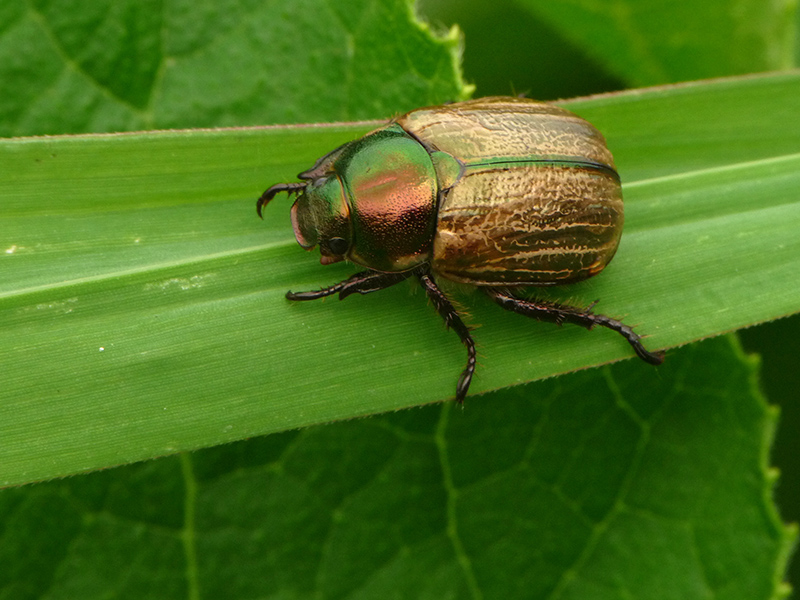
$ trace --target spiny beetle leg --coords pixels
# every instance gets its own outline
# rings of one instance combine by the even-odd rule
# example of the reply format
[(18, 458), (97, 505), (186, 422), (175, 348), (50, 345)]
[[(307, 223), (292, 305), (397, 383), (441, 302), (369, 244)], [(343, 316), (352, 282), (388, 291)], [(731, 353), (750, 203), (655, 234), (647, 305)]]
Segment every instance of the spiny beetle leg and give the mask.
[(271, 201), (277, 193), (284, 192), (293, 193), (298, 192), (306, 187), (308, 183), (280, 183), (272, 186), (265, 191), (257, 201), (257, 212), (260, 218), (262, 215), (262, 208)]
[(467, 349), (468, 357), (466, 367), (459, 377), (456, 390), (456, 401), (462, 405), (467, 394), (476, 365), (476, 351), (474, 342), (470, 334), (470, 330), (464, 323), (452, 304), (438, 286), (432, 276), (428, 266), (425, 265), (415, 271), (422, 285), (437, 311), (444, 320), (447, 327), (455, 331), (464, 345)]
[(664, 359), (664, 351), (654, 352), (647, 351), (641, 342), (641, 337), (633, 331), (631, 327), (626, 325), (620, 321), (616, 320), (604, 315), (596, 315), (590, 313), (594, 324), (602, 326), (617, 332), (625, 338), (632, 347), (639, 358), (652, 365), (661, 365)]
[(344, 286), (339, 293), (339, 298), (343, 299), (353, 293), (366, 294), (388, 288), (405, 280), (412, 275), (413, 271), (399, 272), (388, 272), (367, 271), (357, 274), (346, 281)]
[(584, 309), (555, 303), (530, 299), (521, 299), (506, 291), (502, 291), (495, 288), (485, 288), (486, 294), (504, 309), (542, 321), (553, 322), (557, 324), (572, 323), (591, 330), (596, 324), (617, 332), (625, 338), (640, 358), (650, 364), (657, 365), (662, 363), (664, 358), (663, 352), (650, 352), (646, 350), (641, 342), (641, 337), (628, 326), (619, 321), (604, 315), (595, 314), (590, 311), (596, 302)]
[(345, 298), (349, 295), (355, 293), (365, 294), (387, 288), (408, 278), (413, 272), (387, 273), (368, 270), (353, 275), (346, 280), (336, 284), (319, 290), (295, 293), (289, 291), (285, 296), (290, 300), (301, 301), (314, 300), (339, 293), (340, 300)]

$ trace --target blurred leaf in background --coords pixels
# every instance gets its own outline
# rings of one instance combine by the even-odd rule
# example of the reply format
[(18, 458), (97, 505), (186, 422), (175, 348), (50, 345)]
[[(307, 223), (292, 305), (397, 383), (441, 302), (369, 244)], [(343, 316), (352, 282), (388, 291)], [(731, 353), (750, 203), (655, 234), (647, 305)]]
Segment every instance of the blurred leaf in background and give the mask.
[(794, 64), (795, 22), (793, 17), (797, 6), (793, 0), (779, 0), (768, 3), (753, 1), (738, 2), (734, 5), (725, 0), (706, 0), (702, 2), (622, 2), (611, 5), (601, 1), (588, 2), (569, 0), (557, 3), (540, 0), (517, 0), (519, 6), (525, 7), (563, 34), (566, 39), (582, 47), (605, 66), (624, 80), (629, 87), (635, 87), (791, 68)]
[(8, 0), (3, 3), (0, 39), (0, 136), (12, 136), (196, 127), (340, 121), (385, 117), (423, 105), (461, 99), (466, 95), (457, 61), (459, 41), (455, 30), (435, 39), (425, 25), (415, 21), (411, 7), (403, 0), (319, 3), (314, 0), (299, 0), (286, 4), (278, 2), (211, 2), (143, 0), (32, 0)]
[[(753, 366), (733, 340), (720, 339), (673, 352), (665, 368), (655, 372), (627, 363), (474, 398), (463, 414), (446, 404), (367, 420), (291, 432), (62, 481), (5, 491), (0, 496), (4, 537), (0, 583), (5, 596), (14, 598), (127, 596), (192, 597), (385, 597), (393, 592), (402, 597), (723, 598), (769, 598), (778, 594), (789, 538), (770, 506), (767, 446), (774, 420), (756, 389)], [(187, 2), (56, 2), (11, 0), (0, 8), (0, 135), (303, 122), (385, 117), (417, 106), (462, 98), (469, 91), (459, 77), (455, 31), (439, 41), (415, 22), (406, 2)], [(477, 94), (524, 92), (543, 99), (632, 86), (785, 67), (798, 22), (787, 5), (756, 13), (763, 3), (692, 2), (683, 7), (642, 1), (615, 3), (612, 16), (602, 12), (603, 3), (515, 5), (493, 4), (494, 14), (461, 2), (462, 14), (433, 21), (463, 24), (466, 31), (466, 80), (477, 84)], [(765, 346), (784, 361), (793, 347), (778, 339), (787, 324), (770, 323)], [(499, 90), (482, 85), (484, 73), (471, 67), (470, 48), (478, 48)], [(539, 62), (544, 70), (529, 80), (503, 68)], [(797, 376), (790, 360), (778, 378)], [(477, 29), (468, 28), (471, 11), (479, 16)], [(109, 415), (115, 414), (114, 394), (108, 398)], [(525, 37), (539, 46), (519, 47)]]
[(458, 23), (469, 42), (465, 48), (464, 69), (468, 80), (476, 84), (479, 95), (521, 93), (543, 99), (555, 99), (619, 89), (786, 69), (800, 64), (796, 59), (797, 18), (796, 3), (792, 0), (765, 3), (759, 0), (746, 0), (732, 4), (726, 0), (618, 2), (564, 0), (557, 2), (545, 0), (498, 0), (489, 4), (478, 0), (420, 0), (420, 10), (435, 23)]

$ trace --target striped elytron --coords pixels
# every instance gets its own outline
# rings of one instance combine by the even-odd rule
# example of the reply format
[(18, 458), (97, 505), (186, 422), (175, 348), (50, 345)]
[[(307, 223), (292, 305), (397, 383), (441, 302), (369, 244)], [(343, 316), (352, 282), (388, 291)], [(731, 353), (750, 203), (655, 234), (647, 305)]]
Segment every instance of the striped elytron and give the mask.
[(296, 240), (305, 250), (319, 245), (322, 265), (348, 260), (367, 268), (344, 281), (321, 290), (286, 294), (289, 300), (310, 300), (336, 294), (342, 299), (353, 293), (368, 294), (416, 276), (447, 325), (457, 333), (468, 351), (468, 363), (457, 383), (456, 400), (463, 403), (475, 368), (476, 354), (470, 331), (444, 293), (438, 288), (434, 276), (479, 286), (501, 307), (539, 320), (580, 325), (590, 330), (596, 324), (619, 332), (630, 344), (639, 357), (652, 364), (661, 364), (664, 355), (647, 351), (636, 333), (621, 322), (587, 309), (518, 297), (509, 290), (524, 286), (553, 285), (579, 281), (598, 274), (614, 256), (622, 233), (623, 209), (620, 181), (603, 136), (588, 122), (561, 108), (527, 99), (495, 97), (414, 110), (360, 139), (337, 148), (297, 177), (303, 182), (273, 184), (258, 200), (257, 213), (280, 191), (297, 194), (291, 213)]

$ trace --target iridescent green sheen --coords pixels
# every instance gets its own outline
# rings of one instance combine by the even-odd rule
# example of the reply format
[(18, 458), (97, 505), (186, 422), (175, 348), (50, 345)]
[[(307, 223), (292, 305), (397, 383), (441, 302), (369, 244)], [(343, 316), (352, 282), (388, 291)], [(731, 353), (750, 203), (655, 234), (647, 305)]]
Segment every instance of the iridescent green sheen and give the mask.
[(336, 176), (320, 178), (314, 186), (298, 197), (293, 206), (291, 213), (294, 232), (298, 242), (304, 249), (311, 249), (324, 240), (336, 237), (342, 237), (349, 242), (351, 238), (350, 229), (350, 215), (341, 180)]
[(436, 221), (437, 180), (435, 169), (428, 151), (396, 124), (360, 139), (335, 164), (344, 184), (350, 204), (353, 238), (348, 259), (381, 271), (404, 271), (426, 261), (430, 254)]
[(292, 209), (292, 219), (297, 242), (308, 250), (319, 244), (322, 264), (327, 264), (345, 259), (377, 270), (390, 272), (407, 270), (427, 260), (432, 250), (432, 241), (435, 232), (438, 184), (434, 162), (426, 149), (397, 125), (390, 125), (338, 149), (319, 160), (315, 166), (298, 177), (309, 181), (299, 194)]

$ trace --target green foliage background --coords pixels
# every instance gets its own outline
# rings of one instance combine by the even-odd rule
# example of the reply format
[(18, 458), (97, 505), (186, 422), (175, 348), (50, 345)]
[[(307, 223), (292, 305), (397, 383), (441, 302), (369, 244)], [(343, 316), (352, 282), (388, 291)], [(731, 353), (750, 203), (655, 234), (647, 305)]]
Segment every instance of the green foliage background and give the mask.
[[(474, 394), (463, 412), (446, 403), (369, 419), (288, 432), (65, 480), (1, 492), (0, 586), (4, 597), (337, 597), (770, 598), (778, 595), (791, 537), (773, 512), (767, 451), (775, 420), (757, 389), (756, 361), (745, 356), (735, 338), (722, 338), (673, 351), (658, 371), (633, 361), (522, 386), (515, 383), (629, 356), (610, 336), (512, 321), (466, 296), (482, 343), (481, 375)], [(421, 299), (398, 289), (370, 298), (285, 310), (283, 290), (330, 283), (350, 271), (320, 268), (297, 251), (279, 208), (264, 225), (253, 219), (252, 201), (263, 186), (291, 176), (329, 149), (371, 126), (3, 141), (0, 187), (3, 258), (0, 434), (4, 482), (25, 482), (275, 431), (448, 398), (463, 352)], [(109, 2), (13, 0), (0, 6), (0, 136), (383, 118), (420, 105), (458, 99), (469, 91), (459, 77), (456, 30), (439, 39), (417, 23), (405, 2)], [(796, 241), (797, 78), (785, 78), (571, 103), (607, 133), (628, 185), (626, 246), (603, 282), (571, 291), (640, 318), (655, 344), (674, 345), (797, 310), (797, 287), (788, 278)], [(465, 32), (465, 73), (480, 95), (519, 92), (545, 99), (630, 87), (787, 68), (796, 64), (797, 17), (791, 4), (696, 2), (679, 4), (520, 2), (460, 4), (453, 17), (431, 1), (419, 7), (435, 22), (459, 22)], [(698, 278), (685, 306), (666, 306), (682, 257), (651, 270), (659, 223), (697, 201), (716, 198), (691, 216), (709, 226), (732, 205), (779, 240), (742, 266), (743, 292)], [(764, 354), (764, 386), (770, 398), (796, 410), (797, 317), (749, 330), (744, 342)], [(707, 136), (688, 135), (698, 108), (709, 111)], [(730, 292), (740, 322), (708, 311), (727, 303)], [(748, 100), (764, 112), (763, 126), (744, 111)], [(788, 462), (781, 494), (800, 479)], [(722, 236), (700, 256), (728, 248)], [(778, 451), (798, 454), (793, 435)], [(624, 275), (641, 272), (641, 290)], [(227, 369), (237, 385), (219, 386)], [(713, 120), (728, 113), (729, 131)], [(798, 505), (786, 496), (785, 515)], [(266, 386), (260, 370), (276, 374)]]

